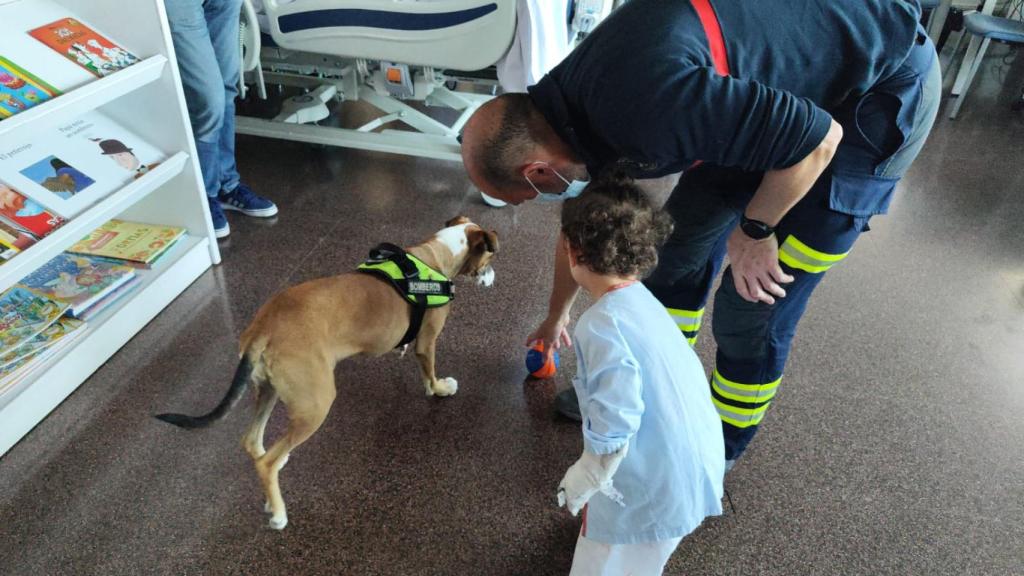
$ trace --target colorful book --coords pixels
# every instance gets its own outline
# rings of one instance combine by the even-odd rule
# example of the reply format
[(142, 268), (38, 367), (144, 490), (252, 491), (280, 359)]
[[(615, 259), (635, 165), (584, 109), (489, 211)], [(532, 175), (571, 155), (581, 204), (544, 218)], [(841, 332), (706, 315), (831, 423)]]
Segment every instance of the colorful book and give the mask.
[(60, 94), (58, 90), (5, 58), (0, 57), (0, 119), (6, 118), (25, 110)]
[[(15, 148), (8, 147), (9, 153), (0, 153), (0, 180), (12, 192), (5, 192), (9, 205), (8, 212), (26, 220), (23, 225), (39, 236), (62, 223), (55, 216), (66, 219), (72, 218), (109, 195), (147, 174), (166, 158), (166, 154), (140, 137), (131, 130), (98, 111), (90, 111), (53, 127), (34, 134)], [(29, 199), (33, 204), (14, 204), (19, 200), (15, 193)]]
[(61, 350), (65, 348), (85, 332), (86, 322), (66, 317), (61, 317), (29, 342), (11, 353), (19, 357), (0, 368), (0, 392), (18, 383), (43, 362), (54, 356)]
[(109, 221), (68, 249), (68, 252), (122, 260), (129, 264), (148, 268), (171, 246), (185, 234), (185, 228), (132, 222), (114, 219)]
[(0, 246), (7, 250), (12, 250), (15, 254), (33, 245), (37, 240), (34, 236), (22, 228), (8, 221), (0, 215)]
[(12, 369), (14, 364), (18, 364), (23, 360), (29, 359), (57, 342), (65, 336), (85, 326), (85, 322), (81, 320), (67, 317), (62, 317), (31, 339), (14, 349), (0, 356), (0, 373), (5, 372)]
[(40, 205), (0, 180), (0, 217), (9, 222), (27, 231), (37, 238), (42, 238), (64, 223), (62, 218), (48, 211)]
[(141, 283), (142, 279), (137, 275), (116, 289), (88, 308), (82, 313), (76, 316), (79, 320), (87, 321), (93, 318), (118, 301), (124, 296), (132, 291)]
[(59, 302), (70, 304), (69, 313), (78, 318), (82, 313), (135, 276), (135, 270), (131, 267), (98, 260), (87, 256), (70, 254), (60, 254), (21, 280), (19, 285)]
[(64, 18), (30, 31), (29, 34), (38, 40), (97, 76), (103, 77), (138, 62), (139, 58), (74, 18)]
[(68, 308), (68, 304), (54, 301), (19, 286), (14, 286), (0, 295), (0, 355), (33, 338), (56, 321)]

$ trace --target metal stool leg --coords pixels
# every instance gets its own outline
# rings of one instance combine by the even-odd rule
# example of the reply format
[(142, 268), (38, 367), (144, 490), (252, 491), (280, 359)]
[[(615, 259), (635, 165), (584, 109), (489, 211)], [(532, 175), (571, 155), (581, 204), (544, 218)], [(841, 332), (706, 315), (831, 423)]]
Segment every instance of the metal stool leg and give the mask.
[(990, 38), (985, 38), (982, 42), (980, 47), (975, 56), (963, 85), (962, 89), (959, 95), (955, 96), (952, 109), (948, 119), (955, 119), (966, 96), (969, 88), (976, 74), (990, 43)]

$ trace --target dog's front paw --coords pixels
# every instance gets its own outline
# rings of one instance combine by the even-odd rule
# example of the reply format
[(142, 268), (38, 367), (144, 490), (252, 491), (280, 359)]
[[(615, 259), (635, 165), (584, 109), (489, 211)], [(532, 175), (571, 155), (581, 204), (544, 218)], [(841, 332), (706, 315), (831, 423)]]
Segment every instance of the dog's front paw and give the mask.
[(434, 394), (438, 396), (447, 396), (454, 395), (458, 389), (458, 383), (454, 378), (446, 377), (437, 380), (437, 381), (433, 388)]
[(282, 515), (281, 517), (271, 517), (269, 521), (269, 528), (276, 530), (282, 530), (287, 526), (288, 520), (286, 515)]

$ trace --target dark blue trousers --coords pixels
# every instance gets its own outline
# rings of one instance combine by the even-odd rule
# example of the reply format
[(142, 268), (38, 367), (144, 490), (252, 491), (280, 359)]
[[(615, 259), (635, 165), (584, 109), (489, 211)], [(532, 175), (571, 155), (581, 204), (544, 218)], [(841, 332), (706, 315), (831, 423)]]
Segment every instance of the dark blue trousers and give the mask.
[[(846, 259), (859, 235), (867, 230), (870, 217), (886, 212), (897, 183), (922, 147), (938, 110), (941, 83), (935, 49), (921, 29), (920, 40), (897, 75), (832, 112), (835, 119), (844, 127), (844, 137), (832, 162), (805, 197), (780, 221), (776, 229), (781, 266), (796, 279), (785, 287), (788, 295), (772, 305), (748, 302), (737, 294), (730, 268), (726, 268), (715, 297), (712, 330), (718, 348), (711, 381), (712, 398), (723, 422), (727, 459), (737, 459), (753, 437), (779, 387), (796, 328), (813, 291), (829, 269)], [(695, 342), (710, 289), (722, 266), (726, 241), (761, 180), (763, 175), (703, 164), (683, 174), (665, 207), (675, 220), (675, 230), (661, 252), (658, 266), (645, 283), (667, 308), (691, 344)]]

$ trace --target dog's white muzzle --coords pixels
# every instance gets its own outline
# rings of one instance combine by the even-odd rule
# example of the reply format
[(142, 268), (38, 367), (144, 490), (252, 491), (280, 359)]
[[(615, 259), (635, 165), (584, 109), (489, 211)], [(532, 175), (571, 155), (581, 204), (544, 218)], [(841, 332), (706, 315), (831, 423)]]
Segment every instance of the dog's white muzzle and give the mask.
[(478, 285), (488, 287), (492, 286), (494, 282), (495, 276), (495, 272), (491, 266), (487, 266), (484, 270), (480, 271), (476, 276), (476, 281)]

